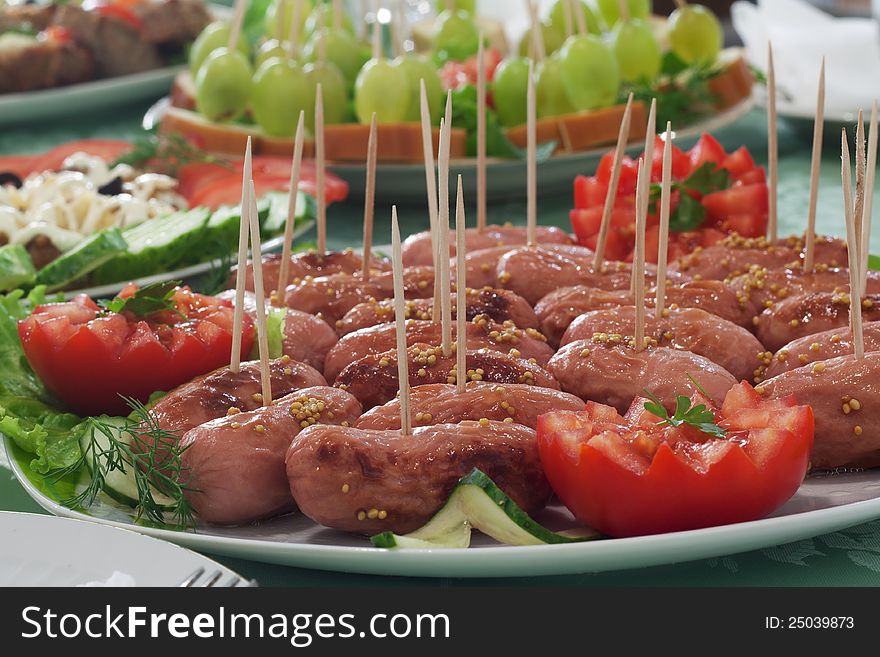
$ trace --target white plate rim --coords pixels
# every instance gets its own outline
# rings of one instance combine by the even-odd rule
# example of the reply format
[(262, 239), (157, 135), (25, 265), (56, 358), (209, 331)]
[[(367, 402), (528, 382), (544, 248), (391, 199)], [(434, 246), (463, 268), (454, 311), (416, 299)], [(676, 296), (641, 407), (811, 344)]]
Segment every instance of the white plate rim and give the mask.
[[(187, 566), (166, 583), (146, 583), (131, 570), (137, 570), (137, 559), (121, 564), (112, 569), (132, 576), (137, 587), (173, 586), (192, 573), (196, 567), (203, 567), (208, 574), (219, 570), (221, 574), (220, 582), (226, 582), (233, 577), (237, 577), (246, 583), (246, 579), (228, 567), (197, 552), (171, 542), (165, 541), (128, 528), (102, 523), (89, 522), (82, 519), (14, 511), (0, 511), (0, 527), (7, 518), (13, 522), (32, 523), (36, 525), (48, 523), (52, 526), (53, 537), (63, 540), (59, 533), (64, 531), (61, 523), (75, 525), (81, 530), (95, 534), (96, 541), (100, 541), (103, 548), (112, 548), (113, 537), (125, 535), (121, 540), (137, 542), (145, 546), (144, 552), (154, 552), (160, 550), (166, 553), (165, 557), (173, 555), (186, 555), (186, 560), (191, 561), (191, 567)], [(12, 585), (15, 586), (29, 586), (25, 583)], [(115, 557), (119, 552), (109, 551)], [(164, 563), (170, 563), (170, 559), (164, 558)], [(0, 558), (2, 558), (2, 548), (0, 548)]]
[(556, 545), (483, 547), (476, 549), (387, 550), (378, 548), (280, 542), (228, 537), (139, 526), (90, 516), (63, 506), (42, 494), (22, 472), (18, 463), (10, 454), (9, 463), (18, 480), (32, 498), (43, 508), (54, 515), (100, 523), (127, 529), (170, 541), (195, 550), (270, 563), (331, 571), (379, 575), (434, 577), (477, 577), (481, 578), (565, 575), (647, 567), (721, 556), (783, 544), (835, 531), (880, 518), (880, 497), (801, 513), (703, 529), (648, 536)]

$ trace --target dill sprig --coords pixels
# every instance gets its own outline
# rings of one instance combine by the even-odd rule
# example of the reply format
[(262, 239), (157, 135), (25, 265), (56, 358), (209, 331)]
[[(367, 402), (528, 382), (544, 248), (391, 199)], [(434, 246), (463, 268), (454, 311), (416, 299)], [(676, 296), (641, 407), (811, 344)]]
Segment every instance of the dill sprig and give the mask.
[[(84, 428), (87, 437), (79, 461), (53, 474), (55, 480), (78, 471), (86, 464), (91, 475), (90, 480), (84, 489), (76, 495), (61, 502), (67, 506), (91, 507), (105, 486), (107, 475), (112, 472), (133, 473), (138, 497), (136, 508), (137, 519), (144, 518), (158, 524), (169, 524), (185, 529), (195, 526), (192, 508), (184, 493), (195, 490), (181, 482), (187, 469), (182, 464), (183, 447), (179, 445), (180, 433), (162, 428), (146, 406), (138, 400), (123, 397), (132, 411), (121, 426), (96, 418), (86, 420)], [(170, 503), (156, 499), (160, 495), (169, 499)]]
[(120, 157), (111, 164), (111, 168), (119, 164), (126, 164), (136, 168), (143, 168), (150, 164), (155, 169), (172, 176), (176, 176), (180, 167), (193, 163), (215, 164), (232, 169), (228, 161), (210, 154), (204, 151), (193, 144), (182, 135), (175, 133), (164, 133), (158, 134), (152, 130), (135, 139), (133, 149)]

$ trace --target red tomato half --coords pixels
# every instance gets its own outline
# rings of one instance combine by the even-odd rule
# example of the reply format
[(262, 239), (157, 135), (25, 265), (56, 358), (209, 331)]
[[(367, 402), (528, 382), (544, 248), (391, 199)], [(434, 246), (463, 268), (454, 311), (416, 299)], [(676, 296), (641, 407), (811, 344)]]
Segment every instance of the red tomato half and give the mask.
[[(70, 302), (39, 305), (29, 317), (19, 322), (18, 331), (27, 360), (45, 385), (74, 411), (82, 415), (125, 414), (129, 411), (120, 395), (146, 401), (152, 392), (168, 390), (228, 363), (232, 344), (233, 310), (230, 302), (190, 292), (189, 288), (179, 288), (174, 297), (177, 309), (183, 316), (167, 311), (139, 319), (128, 312), (116, 313), (101, 310), (88, 296), (80, 295)], [(242, 339), (242, 355), (247, 356), (253, 344), (254, 332), (252, 321), (245, 316)], [(120, 296), (130, 296), (135, 289), (129, 286)]]
[(40, 172), (48, 170), (56, 170), (60, 169), (65, 159), (76, 152), (84, 152), (101, 158), (109, 163), (114, 161), (124, 154), (132, 150), (133, 145), (124, 141), (101, 139), (83, 139), (63, 144), (35, 158), (32, 163), (33, 167), (30, 172)]
[(745, 381), (729, 392), (720, 410), (699, 394), (692, 396), (692, 403), (704, 403), (715, 415), (717, 423), (728, 430), (724, 438), (713, 437), (686, 424), (676, 428), (656, 425), (660, 418), (644, 410), (645, 399), (637, 399), (623, 418), (613, 408), (590, 402), (584, 412), (552, 412), (539, 417), (537, 430), (541, 460), (552, 489), (580, 522), (610, 536), (632, 536), (686, 530), (760, 519), (784, 504), (797, 490), (806, 473), (813, 440), (813, 416), (810, 406), (797, 406), (794, 398), (764, 402)]

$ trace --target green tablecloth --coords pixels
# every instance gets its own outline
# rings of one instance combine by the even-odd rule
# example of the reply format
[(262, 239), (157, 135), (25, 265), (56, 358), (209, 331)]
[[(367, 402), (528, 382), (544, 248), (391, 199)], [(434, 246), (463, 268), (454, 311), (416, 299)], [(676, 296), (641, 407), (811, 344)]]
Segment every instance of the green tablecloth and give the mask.
[[(483, 580), (385, 578), (282, 567), (228, 558), (218, 558), (232, 568), (264, 585), (354, 586), (396, 585), (456, 586), (469, 584), (579, 586), (715, 586), (880, 585), (880, 520), (839, 532), (777, 547), (720, 558), (653, 568), (577, 576)], [(63, 123), (18, 129), (4, 129), (0, 137), (0, 153), (38, 152), (66, 140), (87, 137), (131, 138), (137, 131), (144, 107), (132, 107), (109, 114), (75, 118)], [(805, 224), (809, 170), (810, 137), (803, 130), (782, 126), (780, 133), (780, 224), (783, 232), (802, 231)], [(820, 192), (819, 231), (843, 234), (842, 205), (839, 171), (839, 132), (828, 130)], [(329, 212), (328, 239), (331, 249), (353, 244), (360, 240), (361, 201), (333, 206)], [(737, 124), (715, 133), (728, 148), (746, 144), (761, 160), (766, 146), (765, 114), (754, 111)], [(0, 469), (0, 510), (42, 512), (6, 470)], [(565, 226), (572, 199), (567, 195), (540, 199), (539, 221)], [(519, 201), (494, 205), (490, 210), (490, 221), (523, 221), (525, 204)], [(426, 227), (424, 207), (401, 207), (402, 230), (409, 232)], [(389, 207), (377, 207), (375, 243), (387, 243)], [(873, 252), (880, 253), (880, 230), (874, 230), (872, 241)]]

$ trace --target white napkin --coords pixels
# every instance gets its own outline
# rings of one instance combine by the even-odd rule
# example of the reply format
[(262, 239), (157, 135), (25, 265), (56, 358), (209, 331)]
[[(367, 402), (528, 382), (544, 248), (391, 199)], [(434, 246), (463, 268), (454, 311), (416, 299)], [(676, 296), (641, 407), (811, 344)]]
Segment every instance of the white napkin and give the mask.
[(808, 117), (814, 116), (819, 70), (822, 55), (826, 56), (826, 118), (851, 121), (859, 109), (869, 109), (874, 98), (880, 97), (880, 22), (869, 18), (834, 18), (802, 0), (759, 0), (757, 6), (741, 0), (733, 4), (731, 11), (733, 25), (746, 47), (749, 61), (760, 70), (766, 70), (768, 41), (772, 41), (780, 112)]

